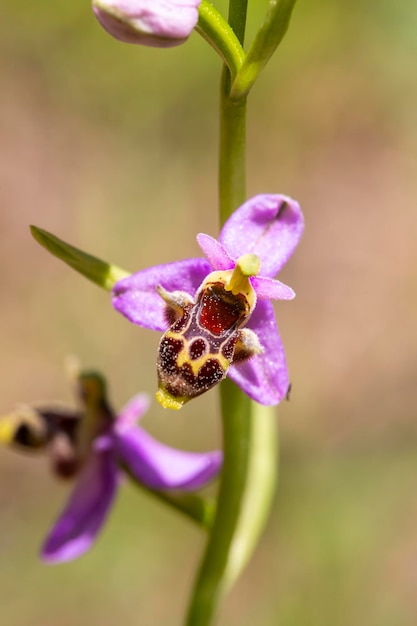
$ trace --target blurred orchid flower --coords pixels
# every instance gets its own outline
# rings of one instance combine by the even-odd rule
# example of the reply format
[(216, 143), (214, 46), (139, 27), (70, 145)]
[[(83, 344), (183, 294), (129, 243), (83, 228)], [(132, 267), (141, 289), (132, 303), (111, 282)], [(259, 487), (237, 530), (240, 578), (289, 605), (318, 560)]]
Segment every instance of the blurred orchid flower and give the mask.
[(93, 0), (92, 6), (95, 16), (106, 31), (111, 35), (122, 42), (162, 48), (176, 46), (186, 41), (196, 25), (198, 20), (198, 10), (201, 0)]
[(70, 410), (40, 409), (20, 409), (15, 413), (0, 420), (0, 442), (28, 449), (39, 449), (48, 447), (54, 472), (61, 477), (75, 477), (75, 485), (66, 505), (51, 529), (44, 543), (41, 554), (43, 560), (48, 563), (64, 562), (77, 558), (91, 547), (104, 523), (116, 496), (122, 470), (128, 472), (136, 481), (153, 490), (194, 490), (203, 486), (220, 471), (222, 460), (221, 452), (198, 453), (182, 451), (168, 446), (157, 441), (136, 424), (149, 407), (149, 397), (144, 394), (137, 395), (115, 417), (108, 405), (104, 378), (95, 373), (86, 373), (79, 376), (79, 391), (85, 410), (79, 413)]

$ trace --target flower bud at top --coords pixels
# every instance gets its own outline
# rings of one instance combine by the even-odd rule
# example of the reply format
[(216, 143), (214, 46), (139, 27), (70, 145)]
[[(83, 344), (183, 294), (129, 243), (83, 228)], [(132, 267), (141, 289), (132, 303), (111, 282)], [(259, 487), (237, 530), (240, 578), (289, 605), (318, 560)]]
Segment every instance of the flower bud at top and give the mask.
[(93, 0), (92, 4), (94, 13), (99, 22), (108, 33), (120, 41), (155, 47), (171, 47), (183, 43), (190, 35), (198, 21), (198, 10), (201, 0)]

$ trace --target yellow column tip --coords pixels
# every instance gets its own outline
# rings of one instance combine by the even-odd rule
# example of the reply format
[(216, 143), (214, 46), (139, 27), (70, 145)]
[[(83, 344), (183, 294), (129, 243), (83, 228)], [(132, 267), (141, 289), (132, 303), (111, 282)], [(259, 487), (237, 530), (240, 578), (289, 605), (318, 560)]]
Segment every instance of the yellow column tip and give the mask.
[(180, 410), (187, 400), (186, 398), (176, 398), (170, 394), (167, 390), (162, 387), (160, 387), (156, 393), (156, 398), (159, 403), (165, 408), (173, 409), (174, 410)]

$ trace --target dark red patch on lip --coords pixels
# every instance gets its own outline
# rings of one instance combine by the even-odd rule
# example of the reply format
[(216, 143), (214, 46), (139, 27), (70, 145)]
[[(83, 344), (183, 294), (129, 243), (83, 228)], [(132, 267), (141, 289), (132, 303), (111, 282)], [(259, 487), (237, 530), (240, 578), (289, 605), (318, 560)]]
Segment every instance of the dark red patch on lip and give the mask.
[(189, 348), (189, 355), (192, 360), (195, 360), (199, 358), (204, 355), (207, 351), (207, 347), (206, 342), (202, 339), (197, 339), (193, 340)]
[(177, 358), (181, 351), (184, 345), (182, 340), (169, 337), (162, 337), (159, 347), (159, 359), (161, 368), (168, 374), (173, 374), (178, 371)]
[(225, 332), (229, 331), (238, 326), (239, 322), (242, 322), (247, 312), (247, 305), (246, 300), (243, 296), (239, 294), (235, 296), (230, 292), (225, 290), (221, 283), (217, 283), (207, 288), (202, 294), (200, 298), (201, 309), (199, 320), (201, 326), (216, 335), (220, 335)]
[(186, 382), (188, 386), (192, 388), (195, 387), (196, 382), (196, 378), (193, 373), (191, 365), (188, 363), (184, 363), (180, 369), (180, 376), (182, 380)]
[[(184, 330), (187, 325), (189, 321), (190, 315), (190, 309), (191, 309), (193, 305), (184, 308), (182, 315), (179, 319), (173, 320), (170, 322), (171, 330), (174, 332), (180, 332)], [(169, 320), (169, 315), (168, 318)]]
[(235, 346), (237, 341), (237, 337), (233, 336), (224, 344), (221, 351), (223, 356), (229, 361), (231, 362), (232, 359), (234, 354)]
[(204, 391), (210, 388), (217, 383), (221, 381), (224, 377), (226, 373), (220, 363), (215, 359), (208, 359), (204, 365), (200, 369), (198, 373), (198, 387)]

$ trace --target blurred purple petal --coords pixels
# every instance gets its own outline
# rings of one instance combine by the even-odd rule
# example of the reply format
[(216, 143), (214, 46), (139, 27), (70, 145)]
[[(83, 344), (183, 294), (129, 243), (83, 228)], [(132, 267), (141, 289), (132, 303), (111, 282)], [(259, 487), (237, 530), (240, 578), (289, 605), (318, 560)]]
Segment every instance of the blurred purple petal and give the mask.
[(232, 268), (236, 265), (234, 261), (227, 252), (223, 245), (217, 240), (206, 234), (201, 233), (197, 235), (197, 241), (200, 247), (208, 259), (211, 265), (213, 270), (227, 270)]
[(256, 292), (258, 299), (265, 300), (269, 299), (278, 300), (290, 300), (295, 297), (295, 293), (290, 287), (279, 281), (269, 278), (256, 276), (251, 278), (251, 282)]
[(288, 372), (283, 345), (277, 329), (273, 307), (268, 301), (258, 301), (256, 308), (246, 326), (256, 332), (261, 344), (265, 348), (265, 352), (239, 364), (232, 365), (229, 370), (229, 376), (245, 393), (260, 404), (269, 405), (278, 404), (286, 395), (289, 384)]
[(105, 520), (115, 496), (117, 485), (117, 468), (114, 462), (112, 451), (96, 454), (92, 454), (82, 471), (75, 485), (74, 489), (64, 510), (52, 528), (44, 544), (41, 555), (43, 560), (48, 563), (55, 563), (67, 561), (76, 558), (90, 548)]
[(144, 393), (140, 393), (133, 397), (123, 408), (119, 413), (114, 427), (115, 430), (121, 432), (127, 429), (135, 427), (150, 406), (150, 399), (148, 395)]
[(136, 273), (116, 283), (114, 287), (112, 300), (114, 308), (134, 323), (153, 330), (164, 331), (169, 327), (165, 318), (165, 302), (156, 291), (156, 287), (160, 285), (168, 291), (173, 291), (177, 290), (184, 291), (193, 296), (203, 280), (211, 270), (209, 262), (202, 258), (195, 258), (152, 267)]
[(114, 442), (113, 441), (113, 435), (111, 431), (106, 430), (104, 433), (96, 437), (92, 443), (92, 449), (97, 453), (108, 451), (113, 449)]
[(115, 38), (126, 43), (131, 43), (164, 48), (181, 44), (187, 39), (193, 30), (198, 20), (198, 6), (202, 0), (93, 0), (93, 10), (96, 17), (105, 30)]
[(121, 462), (126, 464), (136, 479), (150, 488), (166, 490), (173, 489), (187, 489), (191, 490), (200, 488), (209, 481), (219, 472), (222, 461), (222, 454), (217, 451), (202, 453), (185, 452), (172, 448), (157, 441), (142, 429), (138, 428), (127, 431), (115, 433), (115, 448)]
[(304, 225), (301, 209), (296, 201), (284, 195), (257, 195), (250, 199), (234, 212), (224, 225), (219, 237), (220, 241), (232, 257), (236, 259), (243, 254), (252, 253), (260, 257), (261, 261), (260, 276), (274, 277), (287, 261), (293, 252), (301, 236)]

